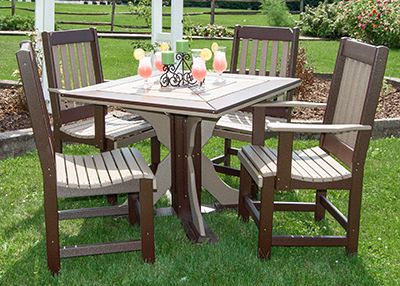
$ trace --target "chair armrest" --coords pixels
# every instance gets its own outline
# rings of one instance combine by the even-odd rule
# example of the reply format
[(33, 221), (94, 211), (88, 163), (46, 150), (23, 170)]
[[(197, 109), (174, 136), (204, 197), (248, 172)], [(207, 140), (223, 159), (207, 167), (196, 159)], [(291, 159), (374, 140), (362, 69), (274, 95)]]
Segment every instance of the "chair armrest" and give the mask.
[(299, 107), (318, 108), (326, 108), (326, 103), (317, 103), (302, 101), (265, 101), (253, 105), (253, 107)]
[(289, 132), (312, 133), (340, 133), (353, 131), (370, 130), (373, 128), (369, 125), (353, 124), (304, 124), (282, 123), (268, 123), (267, 126), (269, 130), (277, 132)]
[(65, 89), (53, 88), (48, 88), (48, 91), (54, 93), (58, 94), (62, 94), (66, 91)]

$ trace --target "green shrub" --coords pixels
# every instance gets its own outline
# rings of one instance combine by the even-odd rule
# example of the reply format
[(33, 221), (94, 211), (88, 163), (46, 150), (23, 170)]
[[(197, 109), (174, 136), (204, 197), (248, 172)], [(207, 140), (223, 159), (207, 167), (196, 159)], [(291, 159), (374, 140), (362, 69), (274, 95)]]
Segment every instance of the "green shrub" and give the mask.
[(283, 0), (265, 0), (261, 5), (262, 14), (266, 15), (266, 21), (265, 26), (272, 26), (289, 27), (293, 28), (295, 26), (295, 22), (293, 18), (289, 12), (288, 8)]
[(341, 12), (342, 17), (341, 18), (346, 27), (348, 35), (366, 42), (377, 45), (381, 44), (390, 47), (400, 47), (400, 2), (397, 0), (377, 0), (373, 1), (367, 0), (355, 0), (357, 1), (339, 2), (338, 6)]
[(34, 20), (30, 17), (26, 17), (20, 16), (16, 14), (17, 15), (11, 16), (0, 17), (0, 30), (7, 31), (12, 31), (16, 30), (25, 31), (34, 31), (35, 29)]
[(301, 20), (297, 23), (302, 30), (303, 35), (319, 37), (330, 38), (341, 38), (344, 34), (344, 25), (340, 16), (341, 10), (338, 5), (334, 4), (330, 4), (326, 1), (324, 2), (320, 2), (317, 7), (311, 7), (307, 5), (305, 8), (305, 12), (300, 15), (302, 15)]
[(137, 18), (142, 19), (144, 19), (147, 27), (151, 29), (151, 23), (152, 11), (151, 0), (134, 0), (134, 3), (130, 2), (128, 3), (129, 5), (129, 10), (133, 13), (137, 13)]

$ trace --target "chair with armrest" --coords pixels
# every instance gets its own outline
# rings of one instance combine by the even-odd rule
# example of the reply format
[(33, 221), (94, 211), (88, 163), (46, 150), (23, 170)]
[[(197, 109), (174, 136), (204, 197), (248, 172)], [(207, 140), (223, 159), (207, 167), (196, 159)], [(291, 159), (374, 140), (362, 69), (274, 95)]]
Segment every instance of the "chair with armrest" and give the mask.
[[(54, 147), (54, 140), (50, 125), (49, 117), (44, 99), (35, 57), (31, 42), (23, 41), (17, 54), (17, 58), (23, 85), (26, 96), (43, 175), (45, 224), (46, 228), (46, 241), (48, 266), (53, 275), (58, 273), (60, 269), (60, 258), (63, 258), (130, 251), (141, 250), (143, 261), (154, 262), (153, 191), (153, 173), (142, 156), (137, 149), (131, 148), (118, 149), (91, 156), (73, 156), (56, 153)], [(140, 223), (141, 240), (133, 240), (61, 247), (60, 246), (59, 220), (108, 216), (118, 214), (118, 211), (122, 214), (128, 213), (128, 218), (131, 225)], [(58, 199), (108, 195), (128, 194), (128, 206), (112, 206), (67, 210), (59, 210)]]
[[(230, 68), (229, 72), (234, 73), (266, 76), (295, 77), (298, 50), (299, 28), (269, 27), (245, 26), (236, 25), (234, 35)], [(278, 135), (265, 128), (266, 126), (265, 122), (286, 122), (290, 121), (291, 111), (291, 106), (286, 105), (290, 102), (293, 106), (292, 97), (292, 91), (279, 95), (274, 101), (270, 101), (259, 104), (247, 109), (231, 113), (224, 116), (217, 122), (213, 135), (220, 137), (225, 138), (224, 154), (211, 160), (215, 164), (219, 164), (223, 163), (223, 166), (219, 165), (215, 165), (217, 171), (222, 173), (239, 176), (239, 171), (230, 167), (230, 155), (237, 155), (237, 149), (231, 147), (231, 140), (236, 140), (248, 142), (259, 145), (264, 145), (264, 139)], [(261, 48), (259, 52), (259, 45)], [(237, 67), (239, 63), (239, 70)]]
[[(357, 253), (358, 243), (364, 165), (381, 88), (389, 49), (382, 46), (377, 47), (342, 37), (340, 44), (326, 109), (323, 124), (268, 123), (266, 128), (279, 133), (277, 150), (255, 145), (245, 146), (238, 154), (241, 165), (239, 205), (239, 215), (246, 222), (251, 214), (259, 229), (258, 244), (258, 255), (262, 259), (271, 257), (271, 246), (345, 246), (347, 253)], [(323, 220), (327, 210), (344, 229), (346, 236), (316, 236), (273, 235), (273, 211), (303, 211), (314, 212), (315, 221)], [(288, 191), (294, 189), (316, 189), (315, 203), (281, 202), (274, 202), (274, 191)], [(318, 146), (310, 149), (293, 151), (293, 134), (299, 132), (321, 133)], [(347, 217), (327, 199), (327, 190), (349, 190)], [(253, 187), (261, 187), (261, 202), (256, 202), (249, 198)]]
[[(118, 117), (107, 113), (107, 107), (88, 104), (83, 105), (76, 102), (66, 102), (60, 99), (59, 94), (50, 92), (53, 121), (53, 130), (55, 142), (55, 152), (62, 152), (62, 142), (67, 141), (93, 145), (103, 151), (108, 151), (135, 143), (151, 137), (152, 160), (151, 167), (154, 173), (160, 160), (160, 146), (154, 130), (151, 125), (140, 117), (126, 112), (119, 112)], [(42, 37), (49, 88), (64, 89), (74, 89), (104, 82), (97, 32), (94, 27), (89, 29), (43, 32)], [(116, 203), (116, 196), (109, 196), (109, 203)]]

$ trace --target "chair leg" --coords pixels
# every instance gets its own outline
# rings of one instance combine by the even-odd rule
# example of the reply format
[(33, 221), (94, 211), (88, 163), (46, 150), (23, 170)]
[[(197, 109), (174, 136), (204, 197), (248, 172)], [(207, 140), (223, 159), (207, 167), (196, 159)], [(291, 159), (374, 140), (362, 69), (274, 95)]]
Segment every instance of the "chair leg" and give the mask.
[(152, 180), (146, 179), (140, 179), (140, 212), (141, 224), (140, 222), (141, 230), (142, 258), (145, 262), (154, 263), (155, 261), (154, 236), (154, 225), (153, 202), (153, 189)]
[(160, 143), (157, 137), (152, 137), (151, 140), (151, 164), (150, 166), (154, 174), (155, 173), (160, 162)]
[(248, 222), (249, 220), (249, 212), (246, 207), (245, 204), (244, 197), (246, 196), (250, 196), (252, 188), (252, 184), (254, 184), (254, 183), (250, 175), (241, 163), (240, 178), (239, 194), (238, 211), (238, 215), (244, 222)]
[(315, 221), (319, 221), (325, 218), (325, 208), (321, 205), (320, 201), (320, 197), (322, 196), (326, 197), (327, 191), (325, 190), (316, 190), (316, 210), (314, 216)]
[(362, 191), (362, 183), (357, 186), (353, 185), (350, 191), (349, 196), (348, 214), (347, 237), (347, 244), (346, 249), (347, 253), (357, 253), (358, 245), (359, 234), (360, 216), (361, 209)]
[(231, 139), (225, 139), (224, 150), (224, 166), (230, 166), (231, 164), (231, 158), (229, 152), (229, 151), (231, 148)]
[(60, 248), (59, 235), (58, 212), (58, 206), (57, 202), (56, 191), (50, 190), (46, 186), (46, 181), (44, 184), (45, 189), (44, 193), (45, 205), (45, 215), (46, 235), (46, 239), (47, 257), (48, 267), (53, 275), (58, 274), (60, 267), (60, 254), (59, 250)]
[(267, 259), (271, 259), (272, 235), (273, 218), (274, 198), (274, 177), (268, 177), (263, 179), (263, 186), (261, 189), (261, 195), (260, 218), (259, 228), (258, 251), (258, 255), (261, 260)]

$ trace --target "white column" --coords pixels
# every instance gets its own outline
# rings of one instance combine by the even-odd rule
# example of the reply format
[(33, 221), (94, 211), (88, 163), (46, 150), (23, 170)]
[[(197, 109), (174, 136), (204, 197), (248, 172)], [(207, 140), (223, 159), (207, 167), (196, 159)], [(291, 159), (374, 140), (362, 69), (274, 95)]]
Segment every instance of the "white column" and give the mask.
[[(40, 38), (42, 31), (54, 31), (55, 15), (55, 5), (54, 0), (36, 0), (35, 5), (35, 28), (37, 33), (37, 37)], [(48, 87), (48, 83), (46, 70), (43, 56), (42, 71), (42, 86), (46, 102), (50, 110)], [(38, 49), (39, 47), (42, 54), (43, 51), (41, 42), (38, 42)]]
[(169, 33), (162, 32), (162, 0), (152, 0), (152, 43), (166, 41), (170, 42), (172, 51), (176, 49), (176, 40), (182, 39), (182, 32), (183, 8), (183, 0), (172, 0), (171, 7), (171, 32)]

